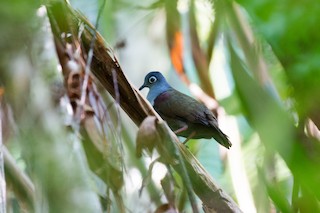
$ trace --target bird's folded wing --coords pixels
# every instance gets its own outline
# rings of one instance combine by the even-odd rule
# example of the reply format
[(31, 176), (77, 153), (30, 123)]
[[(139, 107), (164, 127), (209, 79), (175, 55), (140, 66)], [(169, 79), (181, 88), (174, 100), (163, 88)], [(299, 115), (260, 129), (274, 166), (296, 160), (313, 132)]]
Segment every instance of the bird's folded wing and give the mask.
[(211, 126), (218, 124), (213, 114), (202, 104), (198, 102), (192, 98), (176, 90), (172, 89), (161, 94), (155, 99), (154, 103), (154, 107), (158, 113), (165, 115), (167, 117), (184, 121), (192, 123), (199, 123), (204, 125)]

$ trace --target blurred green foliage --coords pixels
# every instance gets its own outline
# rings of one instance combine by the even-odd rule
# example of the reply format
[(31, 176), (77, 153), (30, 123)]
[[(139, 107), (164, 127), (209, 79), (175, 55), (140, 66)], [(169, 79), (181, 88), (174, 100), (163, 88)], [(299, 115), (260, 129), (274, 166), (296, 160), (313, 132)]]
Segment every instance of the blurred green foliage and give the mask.
[(320, 63), (319, 59), (320, 55), (320, 34), (316, 27), (320, 20), (319, 14), (320, 10), (320, 6), (318, 0), (296, 1), (285, 0), (281, 1), (265, 0), (260, 1), (250, 0), (238, 0), (239, 3), (243, 5), (251, 17), (255, 27), (269, 43), (284, 68), (289, 81), (293, 87), (294, 92), (297, 102), (297, 109), (302, 118), (308, 116), (312, 116), (319, 106), (319, 100), (316, 98), (320, 91), (319, 85), (320, 81), (320, 73), (319, 71)]
[[(210, 21), (210, 35), (199, 37), (199, 47), (204, 55), (208, 68), (207, 73), (220, 72), (209, 68), (221, 44), (227, 59), (223, 72), (229, 72), (232, 77), (229, 81), (231, 93), (219, 102), (228, 114), (235, 117), (241, 134), (240, 154), (243, 160), (245, 173), (249, 181), (249, 189), (253, 196), (254, 209), (258, 212), (296, 212), (319, 211), (320, 187), (319, 156), (319, 140), (305, 135), (305, 122), (309, 117), (316, 125), (320, 124), (319, 101), (320, 87), (320, 35), (318, 27), (320, 20), (320, 5), (318, 0), (295, 1), (287, 0), (238, 0), (234, 1), (208, 0), (194, 0), (193, 15), (199, 16), (199, 5), (204, 4), (212, 9), (212, 17), (207, 17)], [(74, 132), (66, 131), (64, 122), (65, 116), (50, 100), (49, 85), (57, 78), (56, 55), (46, 53), (54, 50), (46, 48), (47, 41), (53, 39), (44, 28), (44, 18), (39, 13), (40, 1), (15, 1), (0, 1), (0, 87), (5, 87), (5, 101), (11, 105), (16, 123), (17, 133), (9, 141), (15, 145), (6, 144), (25, 166), (16, 167), (29, 176), (35, 187), (33, 208), (39, 211), (68, 212), (94, 212), (101, 211), (100, 205), (113, 212), (117, 212), (114, 195), (110, 195), (110, 184), (103, 178), (116, 172), (106, 168), (104, 156), (98, 154), (85, 133), (80, 137)], [(187, 29), (200, 29), (207, 26), (198, 19), (189, 20), (182, 9), (184, 1), (150, 1), (134, 2), (109, 0), (99, 27), (107, 42), (114, 44), (124, 41), (124, 46), (118, 49), (121, 66), (133, 82), (143, 82), (143, 73), (150, 71), (140, 69), (158, 69), (158, 66), (145, 66), (149, 60), (144, 59), (151, 55), (154, 59), (151, 64), (168, 64), (175, 30), (181, 30), (190, 42), (183, 45), (190, 45), (196, 40)], [(139, 160), (135, 157), (134, 142), (136, 129), (128, 117), (123, 116), (121, 136), (125, 144), (125, 177), (114, 188), (119, 189), (119, 196), (134, 210), (139, 201), (149, 210), (159, 206), (163, 200), (161, 185), (152, 180), (146, 188), (148, 192), (140, 198), (135, 188), (129, 193), (124, 193), (122, 187), (134, 187), (130, 183), (140, 184), (141, 178), (132, 175), (136, 169), (141, 177), (147, 177), (148, 159)], [(232, 184), (232, 176), (238, 175), (225, 160), (221, 160), (217, 146), (205, 141), (191, 141), (190, 150), (194, 151), (202, 163), (235, 200), (240, 200), (236, 192), (243, 182)], [(180, 210), (190, 209), (181, 179), (174, 173), (175, 180), (174, 189), (177, 195), (176, 203)], [(86, 9), (86, 1), (80, 1), (79, 8), (85, 15), (95, 18), (101, 1), (92, 1)], [(191, 68), (187, 73), (192, 82), (197, 82), (199, 78), (197, 68)], [(109, 111), (115, 103), (99, 88)], [(262, 75), (261, 62), (266, 64), (267, 76)], [(18, 196), (17, 190), (13, 189), (20, 204), (27, 200)], [(115, 110), (110, 110), (112, 117), (118, 118)], [(101, 176), (92, 178), (93, 174), (100, 172)], [(133, 17), (143, 17), (132, 23)], [(192, 7), (186, 3), (187, 11)], [(196, 62), (186, 61), (189, 65)], [(191, 56), (186, 60), (195, 60)], [(169, 66), (160, 67), (169, 70)], [(100, 197), (102, 205), (97, 201)]]

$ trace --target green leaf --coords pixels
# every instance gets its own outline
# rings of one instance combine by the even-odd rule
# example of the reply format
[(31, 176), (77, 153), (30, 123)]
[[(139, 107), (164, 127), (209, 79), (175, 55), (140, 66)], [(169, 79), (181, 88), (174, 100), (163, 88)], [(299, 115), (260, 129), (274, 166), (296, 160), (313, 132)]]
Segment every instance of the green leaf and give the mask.
[(243, 111), (240, 104), (239, 103), (239, 99), (236, 93), (237, 92), (231, 92), (233, 93), (229, 96), (221, 100), (219, 100), (220, 105), (222, 105), (224, 109), (225, 109), (227, 114), (232, 115), (238, 115), (242, 114), (242, 110)]
[(293, 121), (278, 101), (257, 83), (249, 74), (245, 69), (239, 58), (235, 52), (229, 41), (230, 62), (231, 62), (232, 73), (241, 103), (249, 122), (258, 133), (262, 142), (269, 151), (274, 152), (278, 152), (295, 176), (301, 181), (302, 185), (310, 190), (320, 199), (320, 187), (318, 167), (320, 161), (316, 154), (319, 150), (318, 145), (307, 139), (302, 131), (294, 126)]
[(286, 196), (283, 191), (279, 188), (279, 184), (271, 183), (267, 180), (266, 175), (263, 170), (263, 169), (258, 167), (257, 170), (258, 170), (258, 174), (260, 178), (264, 183), (268, 192), (269, 196), (275, 205), (277, 209), (281, 211), (281, 212), (285, 212), (289, 213), (290, 211), (290, 205), (287, 199), (286, 200)]

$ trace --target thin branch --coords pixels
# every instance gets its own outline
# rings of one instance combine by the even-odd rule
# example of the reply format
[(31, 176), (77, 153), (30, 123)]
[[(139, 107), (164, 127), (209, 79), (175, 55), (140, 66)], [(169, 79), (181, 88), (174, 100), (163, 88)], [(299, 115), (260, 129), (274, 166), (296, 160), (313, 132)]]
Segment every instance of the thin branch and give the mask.
[(292, 210), (291, 208), (292, 213), (297, 213), (298, 211), (298, 205), (297, 207), (299, 197), (300, 185), (297, 180), (297, 178), (293, 177), (293, 184), (292, 195), (291, 200)]
[[(96, 31), (94, 31), (93, 34), (90, 44), (90, 46), (87, 57), (85, 69), (85, 74), (82, 86), (81, 96), (80, 100), (80, 104), (78, 105), (79, 109), (78, 107), (76, 118), (80, 119), (76, 122), (78, 127), (77, 130), (79, 130), (79, 126), (81, 118), (81, 114), (82, 114), (85, 103), (85, 101), (87, 94), (87, 90), (89, 79), (90, 69), (92, 61), (93, 54), (93, 50), (96, 38)], [(100, 8), (97, 16), (95, 25), (95, 29), (98, 29), (99, 23), (100, 18), (106, 2), (106, 0), (103, 0), (103, 2)]]
[(173, 152), (179, 153), (179, 154), (177, 154), (179, 163), (180, 163), (181, 168), (181, 172), (180, 174), (184, 182), (187, 193), (191, 204), (192, 209), (194, 213), (198, 213), (199, 212), (194, 194), (193, 190), (192, 189), (192, 184), (189, 176), (188, 173), (186, 166), (181, 153), (180, 153), (176, 143), (172, 143), (174, 148)]
[(269, 75), (267, 65), (264, 59), (256, 46), (254, 39), (255, 39), (252, 31), (247, 22), (243, 16), (240, 10), (239, 5), (234, 2), (230, 3), (231, 2), (221, 2), (226, 5), (224, 5), (225, 10), (227, 14), (228, 22), (229, 20), (231, 26), (235, 32), (234, 34), (238, 42), (242, 49), (246, 59), (246, 61), (251, 71), (260, 84), (266, 88), (270, 89), (274, 95), (275, 95), (278, 99), (279, 95)]
[[(113, 68), (112, 70), (112, 74), (114, 87), (115, 95), (115, 99), (116, 113), (117, 117), (116, 132), (118, 133), (119, 145), (121, 153), (124, 154), (124, 151), (123, 146), (121, 142), (121, 120), (119, 107), (120, 99), (120, 95), (118, 86), (117, 75), (116, 71)], [(123, 160), (123, 158), (120, 159)], [(124, 167), (124, 164), (123, 165)]]
[(19, 201), (27, 205), (31, 211), (34, 207), (35, 197), (35, 189), (33, 184), (29, 177), (18, 167), (13, 157), (4, 145), (2, 150), (4, 157), (6, 176), (6, 181), (9, 186), (14, 186), (12, 188)]

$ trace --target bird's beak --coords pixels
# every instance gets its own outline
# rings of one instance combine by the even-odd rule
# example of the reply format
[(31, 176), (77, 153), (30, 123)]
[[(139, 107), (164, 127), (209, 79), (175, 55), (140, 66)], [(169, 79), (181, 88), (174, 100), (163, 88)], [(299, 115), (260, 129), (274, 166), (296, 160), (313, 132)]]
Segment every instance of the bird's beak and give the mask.
[(144, 84), (138, 89), (141, 90), (146, 87)]

